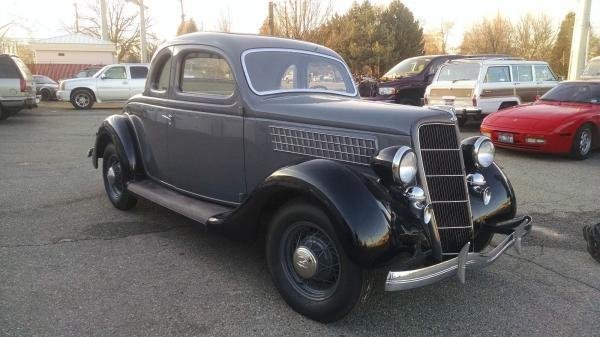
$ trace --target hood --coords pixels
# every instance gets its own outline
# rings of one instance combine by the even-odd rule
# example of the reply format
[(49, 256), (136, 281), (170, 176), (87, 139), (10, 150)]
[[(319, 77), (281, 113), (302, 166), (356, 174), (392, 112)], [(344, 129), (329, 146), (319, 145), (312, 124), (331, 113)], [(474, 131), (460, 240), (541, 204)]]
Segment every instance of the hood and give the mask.
[(420, 74), (414, 74), (416, 75), (405, 76), (407, 77), (385, 79), (380, 79), (379, 83), (379, 87), (393, 87), (405, 85), (411, 83), (413, 83), (415, 80)]
[(587, 111), (588, 109), (586, 104), (539, 101), (539, 102), (523, 105), (499, 111), (486, 117), (485, 124), (492, 125), (498, 127), (509, 127), (513, 129), (537, 131), (550, 131), (561, 125), (562, 122), (576, 114)]
[(84, 78), (78, 78), (66, 79), (60, 82), (63, 83), (66, 85), (75, 85), (79, 83), (89, 83), (90, 80), (94, 80), (93, 79), (92, 77), (88, 77)]
[(419, 121), (442, 122), (446, 123), (450, 122), (450, 114), (446, 111), (428, 108), (376, 102), (352, 98), (323, 94), (308, 94), (290, 95), (266, 98), (258, 102), (254, 111), (259, 117), (279, 118), (287, 121), (349, 129), (388, 134), (392, 134), (410, 136), (412, 127)]

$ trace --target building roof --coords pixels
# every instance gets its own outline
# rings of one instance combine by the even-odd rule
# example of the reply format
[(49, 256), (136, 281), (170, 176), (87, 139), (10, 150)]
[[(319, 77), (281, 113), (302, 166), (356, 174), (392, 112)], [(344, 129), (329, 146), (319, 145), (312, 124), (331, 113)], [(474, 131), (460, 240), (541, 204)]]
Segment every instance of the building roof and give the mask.
[(102, 45), (113, 45), (112, 41), (107, 41), (96, 38), (86, 35), (79, 33), (70, 34), (53, 37), (44, 39), (40, 39), (33, 42), (33, 43), (38, 44), (79, 44)]

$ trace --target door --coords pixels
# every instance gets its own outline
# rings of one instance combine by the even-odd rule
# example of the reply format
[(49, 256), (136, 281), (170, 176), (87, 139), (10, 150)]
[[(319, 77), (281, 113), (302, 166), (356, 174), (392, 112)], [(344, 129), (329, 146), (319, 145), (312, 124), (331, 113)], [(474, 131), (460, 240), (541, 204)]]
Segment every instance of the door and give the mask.
[(169, 103), (168, 99), (171, 88), (172, 72), (171, 70), (172, 66), (170, 49), (164, 49), (156, 57), (157, 60), (150, 76), (150, 85), (146, 96), (140, 101), (142, 103), (128, 104), (127, 109), (134, 127), (140, 149), (142, 159), (146, 173), (153, 179), (162, 182), (169, 184), (174, 184), (170, 179), (171, 164), (168, 152), (168, 132), (171, 120), (169, 117), (169, 111), (164, 107)]
[(97, 92), (98, 98), (102, 101), (116, 101), (127, 100), (130, 96), (129, 80), (125, 66), (120, 65), (107, 68), (96, 80), (97, 86)]
[(146, 80), (148, 73), (148, 67), (144, 65), (139, 66), (129, 66), (131, 80), (129, 82), (130, 93), (130, 97), (139, 94), (143, 92), (145, 85)]
[(510, 67), (507, 65), (500, 65), (498, 66), (489, 66), (485, 71), (485, 75), (482, 82), (482, 90), (480, 96), (481, 99), (479, 103), (483, 113), (492, 113), (497, 111), (502, 102), (506, 100), (510, 101), (514, 101), (515, 93), (515, 88), (511, 78)]
[(176, 104), (169, 105), (169, 114), (172, 118), (168, 136), (170, 160), (173, 164), (170, 177), (177, 188), (195, 195), (216, 201), (231, 203), (241, 202), (245, 195), (245, 186), (243, 148), (243, 117), (233, 74), (229, 63), (217, 49), (180, 46), (176, 48), (175, 55), (176, 64), (174, 94)]
[(538, 94), (536, 82), (535, 84), (534, 80), (532, 66), (533, 65), (528, 64), (524, 65), (511, 65), (512, 70), (513, 78), (515, 89), (515, 93), (520, 99), (522, 103), (533, 102)]
[(554, 73), (551, 70), (548, 65), (534, 65), (535, 75), (535, 79), (537, 87), (537, 95), (541, 97), (549, 90), (558, 84), (558, 80)]

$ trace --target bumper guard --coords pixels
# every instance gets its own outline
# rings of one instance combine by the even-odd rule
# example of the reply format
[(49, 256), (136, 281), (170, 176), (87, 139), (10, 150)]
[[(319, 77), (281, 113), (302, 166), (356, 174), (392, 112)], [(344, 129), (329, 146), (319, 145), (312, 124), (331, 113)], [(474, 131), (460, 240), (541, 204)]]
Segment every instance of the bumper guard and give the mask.
[(514, 219), (485, 228), (496, 233), (506, 234), (507, 236), (500, 244), (490, 251), (485, 253), (479, 253), (469, 252), (470, 243), (467, 243), (461, 250), (457, 257), (442, 262), (431, 266), (419, 269), (403, 271), (390, 271), (387, 276), (385, 287), (385, 291), (394, 291), (411, 289), (431, 284), (452, 276), (457, 275), (461, 283), (465, 283), (465, 275), (466, 269), (481, 269), (486, 267), (494, 262), (499, 257), (510, 247), (514, 245), (518, 253), (521, 254), (521, 242), (523, 237), (529, 234), (532, 227), (531, 223), (532, 219), (528, 216)]

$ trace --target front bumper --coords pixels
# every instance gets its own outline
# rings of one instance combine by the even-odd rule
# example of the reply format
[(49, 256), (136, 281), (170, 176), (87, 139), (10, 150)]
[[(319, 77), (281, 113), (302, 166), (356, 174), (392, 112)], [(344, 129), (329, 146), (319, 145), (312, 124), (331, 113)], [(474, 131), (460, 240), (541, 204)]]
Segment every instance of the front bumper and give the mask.
[(62, 101), (68, 101), (70, 100), (70, 96), (71, 90), (60, 90), (56, 91), (56, 99)]
[(523, 217), (510, 220), (496, 225), (488, 229), (497, 233), (506, 234), (507, 236), (500, 244), (490, 251), (486, 253), (479, 253), (469, 252), (470, 243), (467, 243), (461, 250), (457, 257), (431, 266), (419, 269), (403, 271), (390, 271), (387, 276), (385, 287), (385, 291), (392, 291), (405, 290), (420, 287), (431, 284), (452, 276), (457, 275), (463, 284), (465, 281), (465, 273), (466, 269), (480, 269), (486, 267), (491, 264), (499, 257), (510, 247), (514, 245), (519, 254), (521, 251), (521, 241), (524, 236), (528, 235), (532, 228), (530, 216)]

